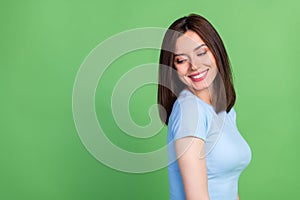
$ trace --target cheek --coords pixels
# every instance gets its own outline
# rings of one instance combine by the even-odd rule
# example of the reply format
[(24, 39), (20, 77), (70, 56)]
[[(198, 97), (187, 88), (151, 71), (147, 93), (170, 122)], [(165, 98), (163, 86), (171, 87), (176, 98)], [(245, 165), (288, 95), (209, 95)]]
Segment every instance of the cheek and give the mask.
[(175, 68), (177, 72), (177, 74), (182, 76), (186, 74), (187, 72), (187, 67), (183, 66), (175, 66)]
[(217, 73), (218, 73), (218, 69), (216, 65), (213, 65), (211, 69), (211, 71), (210, 78), (213, 79), (214, 79)]
[(209, 59), (210, 65), (212, 69), (213, 74), (215, 74), (219, 71), (218, 70), (217, 66), (216, 61), (212, 53), (210, 53)]
[(208, 51), (208, 57), (210, 64), (211, 65), (217, 66), (216, 65), (216, 60), (212, 52), (210, 51)]

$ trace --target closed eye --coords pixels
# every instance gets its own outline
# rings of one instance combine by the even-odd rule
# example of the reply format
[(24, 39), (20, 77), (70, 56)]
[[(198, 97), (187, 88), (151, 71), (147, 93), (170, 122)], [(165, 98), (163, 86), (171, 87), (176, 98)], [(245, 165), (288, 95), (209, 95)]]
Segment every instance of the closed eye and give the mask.
[(182, 64), (188, 60), (186, 59), (176, 59), (175, 63), (176, 61), (176, 64)]
[(198, 56), (202, 56), (206, 54), (207, 52), (208, 51), (204, 50), (200, 52), (196, 55)]

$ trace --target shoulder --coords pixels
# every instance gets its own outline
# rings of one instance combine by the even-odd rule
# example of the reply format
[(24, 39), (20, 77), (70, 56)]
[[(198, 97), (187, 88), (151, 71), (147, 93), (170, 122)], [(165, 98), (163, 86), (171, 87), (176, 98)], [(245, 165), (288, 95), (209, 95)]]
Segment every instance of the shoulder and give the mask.
[(236, 114), (236, 112), (233, 106), (228, 113), (230, 115), (235, 116)]
[(199, 111), (200, 113), (198, 114), (206, 114), (209, 109), (207, 105), (200, 99), (188, 90), (183, 90), (180, 94), (178, 98), (175, 102), (173, 108), (173, 110), (176, 110), (182, 112), (192, 110)]
[(212, 118), (212, 108), (211, 108), (205, 103), (200, 99), (189, 91), (185, 90), (183, 90), (180, 94), (178, 98), (175, 102), (170, 116), (169, 125), (172, 126), (176, 126), (176, 127), (180, 124), (182, 125), (191, 126), (194, 124), (202, 123), (206, 124), (211, 120), (208, 120)]
[(208, 104), (205, 103), (192, 93), (188, 91), (183, 91), (178, 98), (174, 104), (169, 120), (168, 129), (171, 137), (176, 140), (187, 137), (194, 137), (199, 138), (205, 141), (208, 134), (208, 130), (211, 122), (212, 116), (212, 108), (210, 108)]
[(228, 115), (233, 123), (236, 124), (236, 112), (233, 106), (230, 111), (229, 110)]

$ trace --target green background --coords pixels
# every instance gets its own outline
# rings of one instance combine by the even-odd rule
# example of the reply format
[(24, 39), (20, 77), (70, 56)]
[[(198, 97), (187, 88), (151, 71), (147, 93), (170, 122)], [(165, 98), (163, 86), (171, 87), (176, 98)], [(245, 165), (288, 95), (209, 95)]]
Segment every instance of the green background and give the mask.
[[(224, 41), (231, 59), (237, 96), (236, 110), (238, 127), (252, 148), (253, 157), (251, 163), (241, 176), (239, 184), (239, 192), (242, 200), (277, 200), (299, 198), (299, 171), (300, 167), (299, 154), (300, 105), (299, 80), (300, 26), (299, 1), (259, 0), (248, 1), (244, 0), (211, 1), (197, 0), (176, 1), (172, 0), (130, 1), (91, 1), (51, 0), (5, 1), (1, 0), (0, 5), (0, 67), (1, 114), (0, 125), (0, 199), (26, 199), (30, 200), (41, 199), (89, 199), (168, 199), (168, 184), (166, 168), (154, 172), (142, 174), (130, 174), (117, 171), (102, 164), (89, 154), (79, 139), (72, 116), (72, 92), (76, 74), (83, 60), (94, 47), (112, 35), (129, 29), (141, 27), (168, 27), (175, 19), (193, 12), (204, 15), (218, 30)], [(110, 112), (109, 97), (115, 83), (121, 75), (138, 64), (158, 61), (158, 50), (142, 50), (118, 59), (107, 72), (97, 90), (96, 99), (97, 114), (110, 138), (114, 143), (125, 149), (137, 152), (146, 152), (165, 145), (166, 129), (149, 140), (138, 140), (125, 135), (116, 127)], [(147, 112), (156, 99), (156, 88), (152, 85), (141, 88), (134, 93), (130, 105), (130, 110), (137, 123), (143, 125), (149, 123)]]

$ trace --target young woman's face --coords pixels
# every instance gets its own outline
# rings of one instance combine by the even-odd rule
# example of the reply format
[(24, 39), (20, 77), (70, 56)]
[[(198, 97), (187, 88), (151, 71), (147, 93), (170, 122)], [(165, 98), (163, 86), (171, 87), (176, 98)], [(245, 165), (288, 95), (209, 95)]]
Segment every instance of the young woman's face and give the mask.
[(185, 34), (179, 37), (176, 42), (175, 51), (174, 64), (177, 71), (179, 77), (182, 82), (191, 90), (196, 94), (204, 90), (208, 89), (208, 87), (212, 85), (212, 83), (215, 78), (218, 71), (215, 59), (213, 55), (209, 49), (197, 33), (193, 32), (195, 31), (188, 30)]

